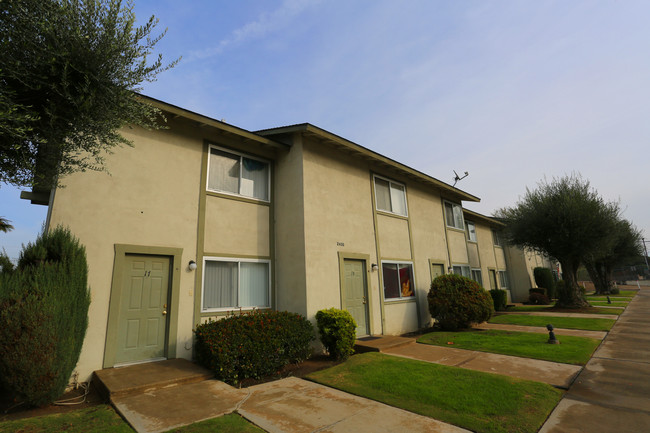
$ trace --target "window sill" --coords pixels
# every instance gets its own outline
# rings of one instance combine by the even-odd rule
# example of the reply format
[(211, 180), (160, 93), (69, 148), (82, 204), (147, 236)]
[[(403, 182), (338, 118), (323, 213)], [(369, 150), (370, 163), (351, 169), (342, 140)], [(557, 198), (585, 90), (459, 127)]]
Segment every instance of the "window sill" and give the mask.
[(249, 197), (244, 196), (236, 194), (229, 194), (229, 193), (210, 190), (206, 190), (206, 195), (210, 196), (239, 201), (266, 206), (270, 206), (270, 201), (266, 200)]
[(202, 318), (203, 317), (212, 316), (216, 316), (235, 315), (240, 312), (250, 312), (256, 310), (271, 310), (271, 307), (247, 307), (245, 308), (227, 308), (219, 309), (201, 310), (200, 314)]
[(465, 230), (463, 229), (452, 226), (448, 226), (447, 224), (446, 228), (453, 231), (465, 233)]
[(381, 210), (377, 209), (376, 212), (378, 215), (382, 215), (390, 217), (398, 218), (399, 219), (408, 220), (408, 215), (403, 215), (395, 213), (389, 212), (390, 211)]
[(395, 304), (414, 303), (416, 300), (414, 295), (413, 297), (405, 298), (384, 299), (385, 304)]

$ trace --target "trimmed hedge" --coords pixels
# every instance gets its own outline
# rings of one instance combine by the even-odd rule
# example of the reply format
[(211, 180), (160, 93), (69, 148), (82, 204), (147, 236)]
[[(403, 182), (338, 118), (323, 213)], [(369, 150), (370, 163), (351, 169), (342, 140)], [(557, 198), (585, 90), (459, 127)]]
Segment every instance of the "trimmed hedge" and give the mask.
[(211, 321), (197, 326), (195, 331), (196, 339), (196, 358), (197, 362), (214, 372), (217, 378), (234, 385), (248, 378), (258, 379), (276, 373), (286, 365), (304, 361), (312, 355), (310, 343), (314, 340), (313, 327), (309, 321), (299, 314), (286, 312), (254, 310), (215, 321)]
[(507, 293), (505, 290), (493, 289), (489, 291), (492, 298), (495, 311), (505, 311), (507, 304)]
[(316, 317), (320, 338), (322, 343), (331, 357), (335, 359), (346, 359), (354, 353), (354, 346), (356, 339), (356, 323), (354, 319), (348, 311), (333, 308), (318, 311)]
[(85, 249), (67, 229), (58, 228), (40, 235), (35, 242), (24, 247), (17, 270), (0, 274), (0, 366), (0, 385), (16, 399), (30, 405), (39, 406), (50, 403), (63, 394), (78, 360), (87, 326), (90, 297), (87, 282), (87, 266)]
[(549, 298), (544, 294), (533, 292), (534, 293), (530, 293), (529, 297), (528, 304), (537, 305), (549, 305), (551, 302)]
[(555, 297), (556, 288), (556, 284), (555, 279), (551, 270), (547, 268), (541, 267), (536, 267), (533, 271), (535, 281), (538, 287), (546, 289), (547, 296), (551, 299)]
[(468, 278), (453, 274), (440, 275), (432, 281), (428, 297), (429, 308), (431, 315), (442, 329), (454, 331), (461, 328), (468, 328), (472, 324), (487, 321), (492, 316), (494, 309), (492, 298), (489, 293), (476, 282)]

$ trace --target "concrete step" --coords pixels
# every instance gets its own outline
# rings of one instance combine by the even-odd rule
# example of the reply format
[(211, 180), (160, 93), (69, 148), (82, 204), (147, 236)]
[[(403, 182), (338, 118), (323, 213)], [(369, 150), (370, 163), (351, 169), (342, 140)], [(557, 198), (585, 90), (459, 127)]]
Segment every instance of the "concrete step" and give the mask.
[(208, 370), (184, 359), (171, 359), (162, 361), (144, 363), (121, 367), (99, 370), (94, 372), (93, 383), (99, 391), (107, 400), (112, 401), (115, 397), (119, 397), (136, 394), (143, 393), (184, 384), (199, 382), (213, 378), (214, 374)]
[(368, 351), (382, 352), (385, 350), (409, 344), (415, 342), (414, 338), (403, 337), (399, 336), (368, 336), (356, 340), (354, 349), (357, 353), (370, 352)]

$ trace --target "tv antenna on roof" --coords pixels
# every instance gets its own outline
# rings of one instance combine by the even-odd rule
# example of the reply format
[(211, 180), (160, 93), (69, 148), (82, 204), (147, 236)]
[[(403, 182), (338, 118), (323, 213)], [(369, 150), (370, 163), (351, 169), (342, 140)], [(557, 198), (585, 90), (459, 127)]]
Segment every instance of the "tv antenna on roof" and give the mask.
[(461, 180), (468, 176), (470, 174), (466, 171), (464, 172), (464, 176), (460, 177), (456, 172), (457, 171), (453, 170), (455, 175), (454, 180), (454, 184), (451, 186), (455, 187), (456, 183)]

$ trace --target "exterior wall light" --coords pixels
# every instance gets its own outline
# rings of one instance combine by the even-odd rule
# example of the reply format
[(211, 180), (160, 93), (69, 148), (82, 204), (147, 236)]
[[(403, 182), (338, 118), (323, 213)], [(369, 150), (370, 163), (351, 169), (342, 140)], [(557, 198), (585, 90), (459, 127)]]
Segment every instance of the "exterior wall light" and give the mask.
[(190, 260), (188, 266), (191, 271), (193, 271), (197, 269), (197, 265), (195, 261), (194, 260)]

